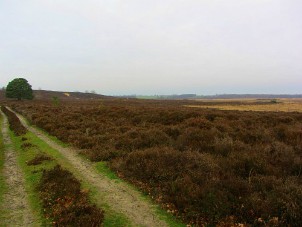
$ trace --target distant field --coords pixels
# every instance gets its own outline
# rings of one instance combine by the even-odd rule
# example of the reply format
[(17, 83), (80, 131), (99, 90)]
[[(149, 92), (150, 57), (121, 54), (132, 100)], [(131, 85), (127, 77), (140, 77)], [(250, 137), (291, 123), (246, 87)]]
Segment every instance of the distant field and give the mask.
[(209, 100), (197, 100), (196, 105), (185, 105), (186, 107), (203, 108), (211, 108), (223, 110), (229, 110), (250, 111), (262, 111), (285, 112), (302, 112), (302, 99), (283, 99), (273, 100), (263, 99), (265, 100), (259, 99), (230, 99), (226, 100), (220, 99), (215, 100), (211, 100), (211, 103), (209, 103)]

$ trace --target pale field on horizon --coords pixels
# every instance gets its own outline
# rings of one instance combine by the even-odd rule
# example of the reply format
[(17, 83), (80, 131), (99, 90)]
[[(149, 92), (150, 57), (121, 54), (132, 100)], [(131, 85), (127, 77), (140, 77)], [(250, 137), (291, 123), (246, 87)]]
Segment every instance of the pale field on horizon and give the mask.
[[(197, 108), (213, 109), (226, 110), (251, 111), (260, 111), (283, 112), (302, 112), (302, 98), (292, 98), (294, 99), (218, 99), (208, 100), (202, 99), (196, 100), (196, 105), (185, 105), (186, 107)], [(272, 100), (276, 100), (277, 103), (272, 102)]]

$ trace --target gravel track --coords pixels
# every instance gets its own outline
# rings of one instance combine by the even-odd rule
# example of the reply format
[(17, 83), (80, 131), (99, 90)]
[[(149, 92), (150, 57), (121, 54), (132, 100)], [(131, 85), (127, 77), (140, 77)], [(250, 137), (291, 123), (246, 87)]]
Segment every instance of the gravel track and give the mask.
[(33, 214), (28, 201), (28, 194), (25, 188), (25, 182), (23, 173), (20, 167), (17, 162), (17, 156), (16, 152), (13, 148), (13, 145), (9, 133), (9, 126), (7, 118), (2, 111), (0, 111), (3, 118), (3, 125), (2, 130), (3, 140), (5, 147), (4, 151), (5, 155), (3, 173), (7, 188), (4, 194), (4, 198), (3, 204), (0, 205), (3, 212), (0, 225), (3, 226), (38, 226), (39, 224), (34, 218)]

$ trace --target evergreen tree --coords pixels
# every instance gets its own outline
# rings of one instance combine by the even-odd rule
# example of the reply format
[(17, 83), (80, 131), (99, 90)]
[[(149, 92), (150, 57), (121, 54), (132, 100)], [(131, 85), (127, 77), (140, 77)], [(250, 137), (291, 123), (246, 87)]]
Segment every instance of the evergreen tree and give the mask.
[(22, 78), (17, 78), (8, 83), (8, 84), (5, 91), (6, 93), (6, 97), (9, 98), (15, 98), (19, 100), (24, 99), (29, 99), (29, 100), (33, 99), (33, 93), (31, 85), (30, 85), (26, 79)]

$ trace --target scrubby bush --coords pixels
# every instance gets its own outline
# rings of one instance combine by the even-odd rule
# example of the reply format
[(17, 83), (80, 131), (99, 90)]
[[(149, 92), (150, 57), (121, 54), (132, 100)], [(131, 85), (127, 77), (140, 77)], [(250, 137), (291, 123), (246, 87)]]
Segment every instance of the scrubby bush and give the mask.
[(94, 205), (90, 205), (87, 193), (82, 190), (81, 191), (80, 182), (75, 179), (71, 173), (67, 171), (62, 169), (59, 165), (53, 168), (54, 169), (44, 171), (38, 188), (43, 205), (44, 209), (46, 215), (54, 221), (54, 226), (99, 226), (103, 221), (104, 216), (104, 212), (98, 208)]
[(4, 112), (8, 119), (9, 124), (9, 128), (18, 136), (20, 136), (24, 134), (26, 134), (27, 130), (21, 123), (18, 117), (12, 112), (4, 106), (1, 106), (1, 110)]

